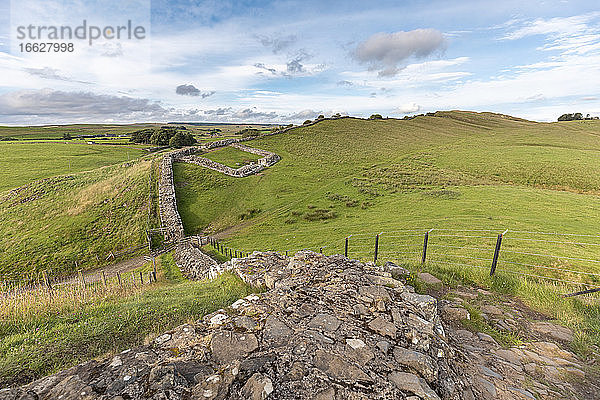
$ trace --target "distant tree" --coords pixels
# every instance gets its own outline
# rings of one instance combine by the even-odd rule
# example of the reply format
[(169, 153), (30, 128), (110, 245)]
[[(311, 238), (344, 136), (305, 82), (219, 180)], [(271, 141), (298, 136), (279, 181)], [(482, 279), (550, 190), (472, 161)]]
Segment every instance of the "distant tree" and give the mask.
[(169, 145), (170, 139), (175, 135), (170, 135), (171, 131), (163, 129), (158, 129), (151, 135), (150, 140), (151, 144), (154, 144), (160, 146), (165, 146)]
[(243, 137), (254, 136), (258, 136), (260, 135), (260, 131), (258, 129), (252, 128), (245, 128), (235, 133), (237, 135), (242, 135)]
[(72, 136), (68, 133), (63, 133), (62, 138), (64, 140), (71, 140), (72, 138)]
[(307, 120), (305, 121), (304, 121), (303, 125), (305, 125), (309, 124), (313, 122), (312, 120)]
[(582, 113), (576, 113), (572, 114), (570, 113), (569, 113), (561, 115), (558, 119), (558, 121), (568, 121), (581, 120), (584, 118), (583, 117)]
[(337, 114), (332, 115), (332, 118), (340, 118), (341, 116), (341, 114), (339, 113), (335, 113)]
[(369, 118), (370, 120), (383, 119), (382, 115), (380, 114), (372, 114)]
[(175, 134), (169, 141), (169, 146), (172, 147), (177, 147), (190, 146), (197, 142), (193, 135), (189, 133), (185, 133), (180, 131)]
[(324, 115), (320, 115), (316, 118), (319, 119), (324, 119), (325, 118)]

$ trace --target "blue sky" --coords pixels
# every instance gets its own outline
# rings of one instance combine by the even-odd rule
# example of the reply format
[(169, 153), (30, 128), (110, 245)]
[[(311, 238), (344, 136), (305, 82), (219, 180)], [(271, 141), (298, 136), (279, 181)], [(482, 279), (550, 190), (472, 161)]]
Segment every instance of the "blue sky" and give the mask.
[[(0, 117), (0, 124), (41, 124), (89, 122), (192, 121), (301, 122), (316, 115), (338, 113), (369, 117), (372, 112), (394, 117), (439, 110), (457, 109), (500, 112), (539, 121), (555, 120), (563, 112), (580, 112), (600, 116), (600, 11), (595, 1), (417, 1), (273, 1), (151, 1), (0, 0)], [(74, 53), (21, 53), (19, 45), (35, 40), (17, 38), (17, 26), (79, 26), (85, 18), (87, 24), (102, 27), (124, 25), (129, 20), (147, 30), (142, 40), (99, 39), (90, 46), (87, 40), (73, 39)]]

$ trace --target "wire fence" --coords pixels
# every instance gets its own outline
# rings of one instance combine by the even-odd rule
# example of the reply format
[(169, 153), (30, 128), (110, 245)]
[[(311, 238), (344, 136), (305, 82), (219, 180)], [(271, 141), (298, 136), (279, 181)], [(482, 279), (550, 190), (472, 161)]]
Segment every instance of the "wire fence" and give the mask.
[[(33, 272), (24, 273), (16, 271), (13, 273), (0, 275), (0, 295), (8, 293), (16, 293), (29, 290), (37, 289), (41, 287), (59, 285), (63, 285), (77, 281), (83, 276), (84, 278), (90, 274), (95, 274), (94, 270), (84, 272), (83, 269), (79, 269), (81, 264), (76, 260), (72, 263), (76, 270), (70, 273), (66, 273), (62, 271), (54, 271), (50, 269)], [(108, 262), (120, 260), (128, 256), (136, 254), (143, 250), (147, 249), (147, 245), (141, 244), (109, 252), (95, 257), (99, 264), (105, 264)]]
[[(338, 236), (322, 244), (291, 246), (285, 250), (266, 247), (259, 250), (272, 250), (284, 254), (291, 254), (300, 250), (311, 250), (327, 254), (341, 254), (364, 261), (380, 262), (391, 261), (402, 264), (423, 265), (433, 264), (464, 268), (471, 268), (490, 275), (505, 274), (526, 278), (530, 280), (563, 285), (562, 291), (580, 292), (589, 295), (600, 292), (600, 235), (571, 233), (515, 230), (431, 228), (419, 227), (372, 233), (362, 232)], [(246, 255), (249, 251), (231, 248), (227, 245), (215, 239), (210, 239), (210, 243), (223, 254), (232, 257)], [(294, 236), (304, 237), (299, 231)]]

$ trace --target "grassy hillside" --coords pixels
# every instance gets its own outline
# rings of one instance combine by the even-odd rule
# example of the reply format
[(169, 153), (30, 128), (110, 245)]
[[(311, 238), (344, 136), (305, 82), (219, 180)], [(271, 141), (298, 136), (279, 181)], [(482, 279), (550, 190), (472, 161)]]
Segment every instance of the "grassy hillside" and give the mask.
[(96, 146), (79, 143), (57, 142), (0, 142), (0, 192), (27, 184), (36, 180), (55, 176), (80, 172), (135, 159), (145, 153), (139, 146), (132, 148), (121, 146)]
[(152, 172), (156, 176), (157, 163), (149, 158), (70, 175), (65, 175), (34, 182), (13, 191), (5, 191), (0, 196), (0, 275), (11, 275), (16, 277), (45, 270), (58, 274), (73, 272), (80, 268), (91, 268), (111, 262), (107, 257), (109, 253), (146, 243), (145, 229), (150, 225), (156, 225), (156, 208), (148, 212), (149, 179)]
[[(183, 279), (170, 254), (160, 257), (158, 282), (151, 284), (120, 287), (115, 284), (106, 291), (88, 285), (84, 293), (79, 287), (77, 296), (61, 296), (56, 294), (52, 302), (40, 301), (18, 306), (26, 306), (28, 312), (11, 312), (7, 304), (11, 305), (11, 299), (1, 298), (2, 307), (0, 314), (0, 387), (26, 383), (32, 380), (96, 357), (118, 352), (139, 345), (165, 331), (181, 324), (195, 321), (205, 315), (251, 293), (251, 288), (234, 275), (226, 274), (213, 281), (191, 282)], [(39, 291), (40, 300), (45, 297), (45, 292)]]
[[(383, 232), (379, 240), (379, 260), (394, 260), (414, 270), (419, 269), (424, 235), (430, 228), (427, 268), (450, 280), (482, 285), (518, 295), (539, 309), (590, 336), (585, 341), (600, 342), (599, 325), (594, 321), (599, 313), (597, 305), (589, 309), (577, 300), (560, 300), (558, 295), (584, 288), (576, 282), (600, 285), (600, 178), (600, 165), (596, 161), (600, 153), (600, 121), (553, 123), (536, 123), (496, 114), (452, 111), (405, 121), (344, 119), (324, 122), (251, 142), (251, 146), (275, 152), (283, 157), (279, 163), (257, 175), (245, 178), (231, 178), (195, 165), (177, 164), (175, 170), (179, 207), (187, 233), (218, 233), (227, 246), (246, 251), (271, 249), (281, 251), (309, 248), (330, 253), (344, 253), (344, 238), (349, 235), (349, 257), (373, 260), (375, 234)], [(489, 272), (497, 236), (509, 229), (503, 238), (497, 278), (489, 279)], [(532, 286), (515, 273), (525, 273), (540, 286)], [(539, 275), (550, 279), (538, 279), (530, 275)]]
[[(545, 124), (529, 122), (491, 114), (449, 112), (440, 117), (421, 117), (408, 121), (391, 120), (371, 121), (348, 119), (324, 122), (284, 134), (253, 141), (251, 145), (272, 151), (282, 156), (282, 161), (259, 175), (241, 179), (228, 177), (213, 171), (187, 164), (176, 166), (176, 179), (179, 186), (179, 204), (188, 232), (219, 231), (242, 222), (241, 216), (249, 209), (259, 209), (263, 212), (230, 239), (240, 246), (256, 246), (266, 240), (271, 245), (282, 244), (271, 232), (299, 237), (295, 245), (318, 245), (323, 237), (311, 237), (310, 232), (317, 230), (327, 236), (415, 227), (480, 228), (526, 230), (565, 230), (572, 233), (595, 233), (595, 220), (600, 209), (592, 205), (600, 188), (600, 165), (592, 160), (600, 151), (600, 123), (596, 121)], [(338, 217), (317, 221), (309, 221), (314, 209), (332, 209)], [(558, 207), (562, 212), (551, 220), (545, 217)]]
[(232, 168), (238, 168), (244, 165), (248, 164), (261, 158), (261, 156), (251, 153), (247, 152), (231, 147), (225, 147), (206, 153), (202, 155), (204, 157)]

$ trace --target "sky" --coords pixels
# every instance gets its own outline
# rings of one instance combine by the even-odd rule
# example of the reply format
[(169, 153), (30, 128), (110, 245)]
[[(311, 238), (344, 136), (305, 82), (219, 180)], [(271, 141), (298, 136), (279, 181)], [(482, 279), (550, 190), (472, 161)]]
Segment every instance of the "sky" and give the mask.
[[(552, 121), (564, 113), (580, 112), (600, 117), (600, 9), (596, 0), (493, 0), (319, 1), (137, 0), (0, 0), (0, 125), (200, 121), (221, 122), (299, 123), (320, 115), (342, 114), (363, 117), (376, 113), (395, 118), (421, 113), (454, 109), (498, 112), (538, 121)], [(31, 52), (26, 49), (34, 43), (71, 43), (73, 51)], [(85, 22), (78, 37), (50, 37), (51, 27), (75, 30)], [(93, 38), (92, 25), (108, 37)], [(124, 27), (119, 38), (115, 38), (118, 27)], [(130, 33), (138, 26), (137, 36)]]

